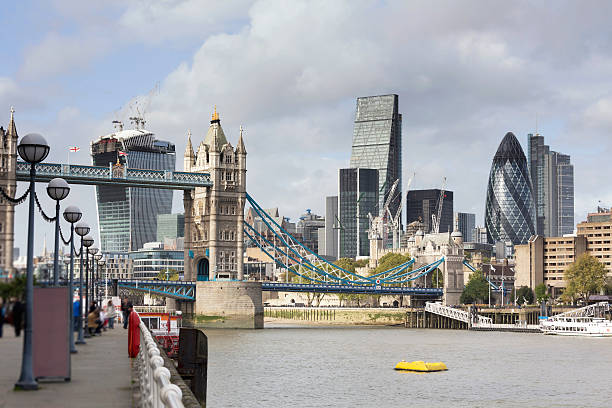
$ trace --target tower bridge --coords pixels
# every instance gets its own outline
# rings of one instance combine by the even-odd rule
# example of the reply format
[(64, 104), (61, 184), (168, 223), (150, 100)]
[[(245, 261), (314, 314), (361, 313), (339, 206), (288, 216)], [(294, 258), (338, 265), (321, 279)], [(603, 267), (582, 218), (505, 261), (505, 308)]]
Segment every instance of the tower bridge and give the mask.
[[(206, 134), (195, 150), (189, 132), (184, 158), (184, 171), (173, 171), (138, 169), (119, 162), (105, 166), (93, 166), (57, 163), (42, 163), (35, 165), (36, 182), (46, 182), (59, 176), (72, 184), (93, 185), (111, 185), (129, 187), (182, 190), (185, 215), (184, 282), (150, 281), (118, 281), (118, 287), (160, 294), (168, 298), (169, 307), (176, 300), (180, 306), (191, 302), (190, 310), (197, 314), (225, 316), (228, 322), (234, 319), (237, 327), (263, 327), (262, 291), (279, 291), (408, 295), (442, 296), (448, 302), (447, 295), (457, 296), (457, 287), (462, 277), (454, 266), (462, 253), (454, 239), (445, 244), (437, 241), (424, 241), (421, 249), (415, 247), (411, 249), (411, 261), (371, 276), (363, 276), (336, 265), (321, 257), (285, 231), (246, 191), (246, 152), (242, 126), (235, 148), (227, 139), (221, 126), (219, 115), (215, 109)], [(269, 256), (276, 265), (287, 270), (299, 278), (299, 282), (260, 282), (244, 281), (243, 268), (243, 248), (245, 236)], [(4, 176), (0, 185), (3, 191), (11, 197), (15, 197), (17, 181), (30, 180), (30, 164), (16, 160), (17, 131), (12, 113), (8, 133), (2, 129), (0, 147)], [(0, 216), (6, 227), (0, 236), (3, 254), (12, 251), (14, 204), (4, 200), (0, 204)], [(244, 220), (244, 207), (247, 202), (262, 219), (268, 230), (268, 235), (257, 231)], [(444, 275), (444, 288), (432, 288), (430, 275), (432, 271), (441, 271)], [(273, 243), (265, 237), (274, 236)]]

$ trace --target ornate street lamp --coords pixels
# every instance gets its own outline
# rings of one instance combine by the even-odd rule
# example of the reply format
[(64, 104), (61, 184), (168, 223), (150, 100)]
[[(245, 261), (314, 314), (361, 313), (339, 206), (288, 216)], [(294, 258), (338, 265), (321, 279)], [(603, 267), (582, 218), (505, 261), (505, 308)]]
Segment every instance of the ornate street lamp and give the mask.
[(100, 297), (99, 287), (96, 286), (99, 284), (100, 266), (99, 262), (102, 258), (104, 256), (100, 253), (96, 253), (94, 256), (95, 261), (94, 262), (94, 263), (98, 263), (98, 267), (95, 270), (95, 276), (92, 272), (92, 280), (95, 279), (95, 283), (91, 284), (94, 292), (94, 300), (96, 300), (97, 298), (99, 308), (100, 307), (102, 307)]
[[(69, 335), (70, 353), (77, 353), (74, 338), (74, 315), (73, 310), (74, 306), (73, 301), (74, 294), (73, 293), (74, 265), (74, 242), (75, 224), (82, 218), (82, 213), (78, 207), (74, 206), (68, 206), (64, 211), (63, 216), (65, 220), (71, 224), (70, 243), (70, 258), (69, 287), (69, 309), (70, 319)], [(89, 227), (87, 226), (85, 234), (89, 233)], [(82, 301), (79, 304), (82, 309)]]
[(47, 156), (49, 152), (49, 147), (45, 139), (39, 134), (31, 133), (22, 138), (17, 148), (20, 157), (25, 161), (30, 164), (29, 209), (28, 232), (27, 261), (26, 284), (26, 305), (25, 328), (23, 344), (21, 373), (18, 381), (15, 385), (15, 388), (26, 390), (33, 390), (38, 389), (38, 384), (34, 377), (33, 371), (32, 336), (33, 328), (32, 324), (33, 318), (33, 268), (34, 224), (35, 180), (35, 165), (43, 161)]
[[(88, 267), (91, 265), (91, 269), (88, 273), (86, 278), (87, 288), (86, 292), (87, 298), (87, 303), (89, 308), (90, 300), (94, 302), (93, 279), (93, 275), (95, 271), (95, 261), (93, 256), (98, 252), (98, 248), (93, 247), (88, 250), (88, 254), (92, 255), (91, 260), (91, 264), (88, 261)], [(91, 275), (91, 280), (90, 278)]]
[(55, 239), (54, 254), (54, 268), (53, 283), (56, 287), (59, 283), (59, 247), (60, 231), (59, 227), (60, 201), (66, 198), (70, 192), (70, 188), (67, 182), (61, 178), (54, 178), (48, 183), (47, 192), (50, 198), (56, 201)]
[[(89, 266), (88, 249), (93, 244), (94, 240), (87, 234), (82, 240), (83, 249), (81, 254), (85, 253), (85, 259), (82, 265), (84, 267), (85, 291), (85, 315), (82, 320), (82, 325), (84, 326), (86, 321), (86, 317), (89, 309), (89, 301), (88, 282)], [(85, 331), (84, 336), (86, 338), (92, 337), (89, 335), (89, 331)], [(81, 282), (83, 279), (83, 269), (81, 269)]]

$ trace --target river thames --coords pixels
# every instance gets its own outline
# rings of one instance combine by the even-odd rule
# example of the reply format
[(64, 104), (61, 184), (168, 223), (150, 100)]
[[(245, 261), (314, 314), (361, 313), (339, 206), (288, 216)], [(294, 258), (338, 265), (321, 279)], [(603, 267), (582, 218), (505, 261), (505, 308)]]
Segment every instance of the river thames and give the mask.
[[(612, 380), (612, 338), (593, 338), (550, 336), (535, 334), (376, 327), (306, 327), (266, 323), (266, 330), (205, 330), (209, 340), (208, 407), (397, 407), (413, 406), (436, 407), (612, 407), (610, 391)], [(445, 361), (449, 371), (423, 374), (393, 371), (394, 364), (401, 360)]]

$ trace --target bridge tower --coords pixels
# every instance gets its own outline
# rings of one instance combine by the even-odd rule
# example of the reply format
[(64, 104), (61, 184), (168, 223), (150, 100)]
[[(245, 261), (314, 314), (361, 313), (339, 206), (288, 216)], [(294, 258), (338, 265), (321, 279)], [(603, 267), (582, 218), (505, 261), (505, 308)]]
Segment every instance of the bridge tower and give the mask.
[(197, 188), (192, 193), (185, 192), (185, 247), (187, 251), (185, 261), (185, 279), (205, 281), (220, 279), (243, 280), (243, 233), (244, 207), (246, 199), (246, 152), (241, 128), (236, 149), (228, 142), (220, 123), (219, 114), (215, 110), (206, 135), (194, 154), (190, 132), (184, 157), (184, 169), (189, 172), (205, 172), (210, 174), (213, 187), (207, 188)]
[[(194, 152), (190, 132), (184, 156), (184, 170), (188, 172), (209, 172), (213, 187), (199, 188), (184, 194), (185, 217), (185, 280), (197, 280), (196, 300), (193, 312), (197, 315), (214, 316), (221, 316), (221, 327), (229, 327), (259, 328), (263, 327), (263, 308), (261, 298), (261, 283), (253, 282), (243, 282), (243, 236), (244, 208), (246, 200), (246, 149), (244, 143), (242, 126), (235, 149), (227, 140), (220, 123), (220, 119), (215, 107), (206, 136)], [(214, 319), (203, 319), (213, 326)]]
[[(6, 131), (0, 126), (0, 187), (11, 198), (15, 198), (16, 188), (16, 174), (17, 144), (18, 136), (14, 120), (14, 110), (11, 106), (10, 122)], [(14, 205), (9, 202), (0, 195), (0, 268), (5, 273), (13, 271), (14, 224)]]

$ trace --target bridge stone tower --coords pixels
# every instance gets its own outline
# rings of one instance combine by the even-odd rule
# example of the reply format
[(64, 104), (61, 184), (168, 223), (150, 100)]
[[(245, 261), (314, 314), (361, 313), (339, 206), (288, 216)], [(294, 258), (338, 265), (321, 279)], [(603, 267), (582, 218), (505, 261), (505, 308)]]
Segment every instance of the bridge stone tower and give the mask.
[[(16, 175), (17, 143), (18, 137), (14, 119), (14, 109), (11, 108), (10, 122), (6, 131), (0, 126), (0, 187), (9, 197), (14, 198), (16, 191)], [(13, 271), (14, 224), (14, 205), (9, 202), (0, 195), (0, 268), (5, 273)]]
[(205, 172), (210, 174), (213, 186), (209, 188), (198, 188), (184, 194), (185, 220), (185, 280), (197, 280), (194, 314), (206, 316), (207, 326), (216, 326), (232, 328), (263, 328), (263, 308), (261, 298), (261, 283), (251, 282), (243, 282), (243, 233), (244, 209), (246, 198), (246, 153), (242, 127), (235, 149), (227, 140), (220, 123), (219, 115), (215, 109), (206, 136), (194, 152), (190, 132), (184, 156), (184, 170), (188, 172)]

